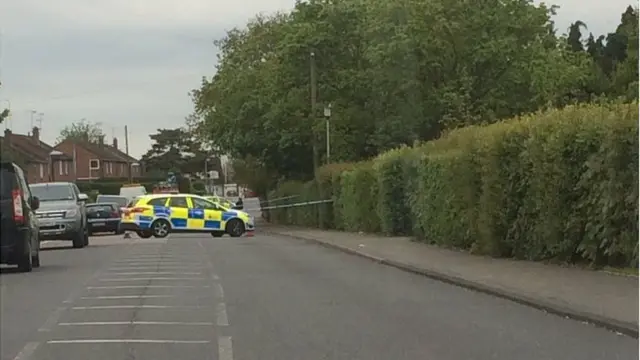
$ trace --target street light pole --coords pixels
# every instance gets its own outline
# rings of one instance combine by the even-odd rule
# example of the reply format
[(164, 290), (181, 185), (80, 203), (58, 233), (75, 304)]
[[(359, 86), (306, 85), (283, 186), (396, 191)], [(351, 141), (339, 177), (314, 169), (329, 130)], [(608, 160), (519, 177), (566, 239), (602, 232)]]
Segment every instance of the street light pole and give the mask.
[(318, 167), (318, 151), (316, 131), (316, 112), (317, 90), (316, 67), (316, 63), (315, 54), (312, 50), (310, 53), (310, 70), (311, 112), (311, 122), (312, 137), (313, 157), (313, 161), (314, 175), (315, 177)]
[(324, 110), (324, 114), (326, 121), (326, 161), (328, 165), (330, 162), (330, 129), (331, 107), (331, 103), (330, 103), (325, 106)]

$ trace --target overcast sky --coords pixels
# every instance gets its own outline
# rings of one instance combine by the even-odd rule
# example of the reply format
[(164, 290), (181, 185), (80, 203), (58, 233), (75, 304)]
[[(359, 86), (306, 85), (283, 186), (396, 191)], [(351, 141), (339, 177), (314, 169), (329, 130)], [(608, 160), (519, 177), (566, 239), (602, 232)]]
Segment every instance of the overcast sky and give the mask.
[[(2, 43), (0, 58), (0, 75), (3, 85), (0, 91), (0, 108), (10, 103), (13, 115), (9, 125), (14, 132), (25, 133), (31, 128), (30, 113), (32, 109), (43, 114), (42, 133), (45, 141), (52, 143), (64, 126), (82, 118), (101, 123), (107, 138), (118, 137), (120, 144), (124, 144), (124, 126), (128, 124), (130, 137), (130, 153), (137, 158), (150, 147), (149, 133), (158, 128), (170, 128), (183, 125), (185, 116), (193, 110), (188, 92), (199, 85), (202, 76), (211, 76), (214, 71), (216, 51), (211, 42), (223, 36), (225, 31), (235, 26), (240, 26), (257, 13), (291, 9), (295, 0), (54, 0), (0, 0), (0, 27)], [(571, 22), (580, 18), (596, 35), (615, 30), (626, 5), (631, 4), (628, 0), (556, 0), (560, 7), (556, 21), (562, 33)]]

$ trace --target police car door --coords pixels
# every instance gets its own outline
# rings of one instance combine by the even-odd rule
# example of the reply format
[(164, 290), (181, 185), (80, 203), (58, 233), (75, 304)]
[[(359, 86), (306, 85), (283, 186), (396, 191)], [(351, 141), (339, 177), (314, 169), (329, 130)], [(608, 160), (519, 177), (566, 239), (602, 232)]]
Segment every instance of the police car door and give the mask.
[(216, 204), (210, 201), (201, 198), (195, 197), (191, 197), (191, 201), (193, 206), (194, 213), (198, 211), (197, 215), (203, 214), (202, 228), (200, 230), (210, 231), (213, 230), (220, 230), (222, 227), (222, 213)]
[(174, 196), (170, 198), (168, 206), (170, 207), (170, 218), (171, 224), (173, 229), (182, 230), (188, 230), (189, 212), (189, 208), (186, 196)]

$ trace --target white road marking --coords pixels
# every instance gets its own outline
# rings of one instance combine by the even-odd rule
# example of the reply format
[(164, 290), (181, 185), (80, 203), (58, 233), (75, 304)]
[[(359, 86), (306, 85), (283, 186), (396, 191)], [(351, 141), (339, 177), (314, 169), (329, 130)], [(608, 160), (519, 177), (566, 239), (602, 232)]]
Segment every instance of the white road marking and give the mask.
[(155, 305), (109, 305), (105, 306), (78, 306), (70, 308), (73, 310), (94, 310), (117, 309), (170, 309), (174, 308), (179, 309), (192, 309), (201, 308), (204, 306), (177, 306)]
[(216, 307), (216, 316), (217, 320), (216, 322), (218, 326), (228, 326), (229, 324), (228, 318), (226, 310), (226, 307), (224, 303), (218, 303)]
[(121, 296), (105, 296), (85, 297), (81, 297), (81, 299), (88, 300), (105, 300), (126, 299), (134, 299), (157, 298), (171, 298), (175, 296), (169, 295), (123, 295)]
[(233, 352), (232, 341), (231, 337), (227, 336), (220, 336), (218, 339), (218, 360), (233, 360)]
[(170, 281), (202, 281), (207, 279), (202, 278), (198, 278), (182, 277), (184, 278), (176, 277), (142, 277), (140, 278), (115, 278), (99, 279), (99, 281), (108, 282), (115, 282), (138, 281), (149, 281), (153, 280)]
[(117, 276), (124, 275), (202, 275), (202, 273), (200, 272), (112, 272), (108, 274), (111, 275), (119, 275)]
[(38, 342), (28, 342), (23, 348), (14, 358), (13, 360), (28, 360), (35, 351), (38, 348), (39, 344)]
[(105, 289), (123, 289), (146, 288), (208, 288), (208, 285), (197, 286), (181, 285), (131, 285), (127, 286), (90, 286), (86, 288), (90, 290)]
[(38, 330), (39, 332), (51, 331), (51, 328), (55, 326), (63, 312), (67, 309), (63, 307), (58, 307), (48, 318), (45, 322)]
[(217, 283), (216, 283), (213, 285), (214, 287), (213, 291), (214, 289), (215, 296), (216, 298), (223, 299), (224, 297), (224, 292), (222, 287), (221, 284)]
[(149, 270), (197, 270), (202, 269), (202, 267), (182, 266), (163, 266), (157, 265), (159, 266), (140, 266), (114, 267), (106, 270), (110, 272), (115, 271), (128, 271)]
[(216, 281), (220, 280), (220, 277), (216, 274), (212, 274), (212, 279)]
[(115, 321), (117, 322), (93, 322), (59, 323), (58, 326), (95, 326), (118, 325), (169, 325), (192, 326), (213, 326), (213, 323), (209, 322), (164, 322), (160, 321), (156, 322), (152, 321), (137, 321), (121, 322)]
[(144, 343), (167, 344), (206, 344), (211, 342), (207, 340), (176, 340), (144, 339), (77, 339), (75, 340), (53, 340), (47, 341), (47, 344), (89, 344), (112, 343)]

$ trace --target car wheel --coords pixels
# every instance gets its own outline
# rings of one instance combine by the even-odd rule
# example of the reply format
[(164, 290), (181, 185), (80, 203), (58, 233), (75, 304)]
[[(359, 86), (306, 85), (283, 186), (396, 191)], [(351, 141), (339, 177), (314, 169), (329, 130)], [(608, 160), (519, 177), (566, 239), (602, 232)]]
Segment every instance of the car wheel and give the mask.
[(84, 246), (88, 246), (89, 244), (89, 231), (87, 227), (84, 232)]
[(40, 261), (39, 254), (36, 255), (32, 257), (32, 261), (33, 267), (37, 268), (40, 267)]
[(151, 226), (153, 236), (157, 238), (164, 238), (169, 235), (170, 231), (170, 225), (168, 221), (163, 219), (159, 219), (155, 221), (154, 221)]
[(211, 235), (214, 237), (222, 237), (224, 234), (224, 232), (217, 231), (215, 232), (211, 232)]
[(239, 237), (243, 235), (245, 231), (244, 223), (238, 219), (232, 219), (227, 223), (225, 231), (232, 237)]
[(74, 235), (72, 240), (74, 249), (75, 248), (83, 248), (85, 244), (84, 233), (82, 231), (75, 234)]
[(149, 238), (153, 236), (153, 233), (149, 231), (136, 231), (136, 233), (139, 237), (144, 239)]
[(24, 246), (26, 247), (20, 256), (18, 263), (18, 270), (21, 272), (31, 272), (33, 268), (32, 246), (30, 241), (26, 241)]

